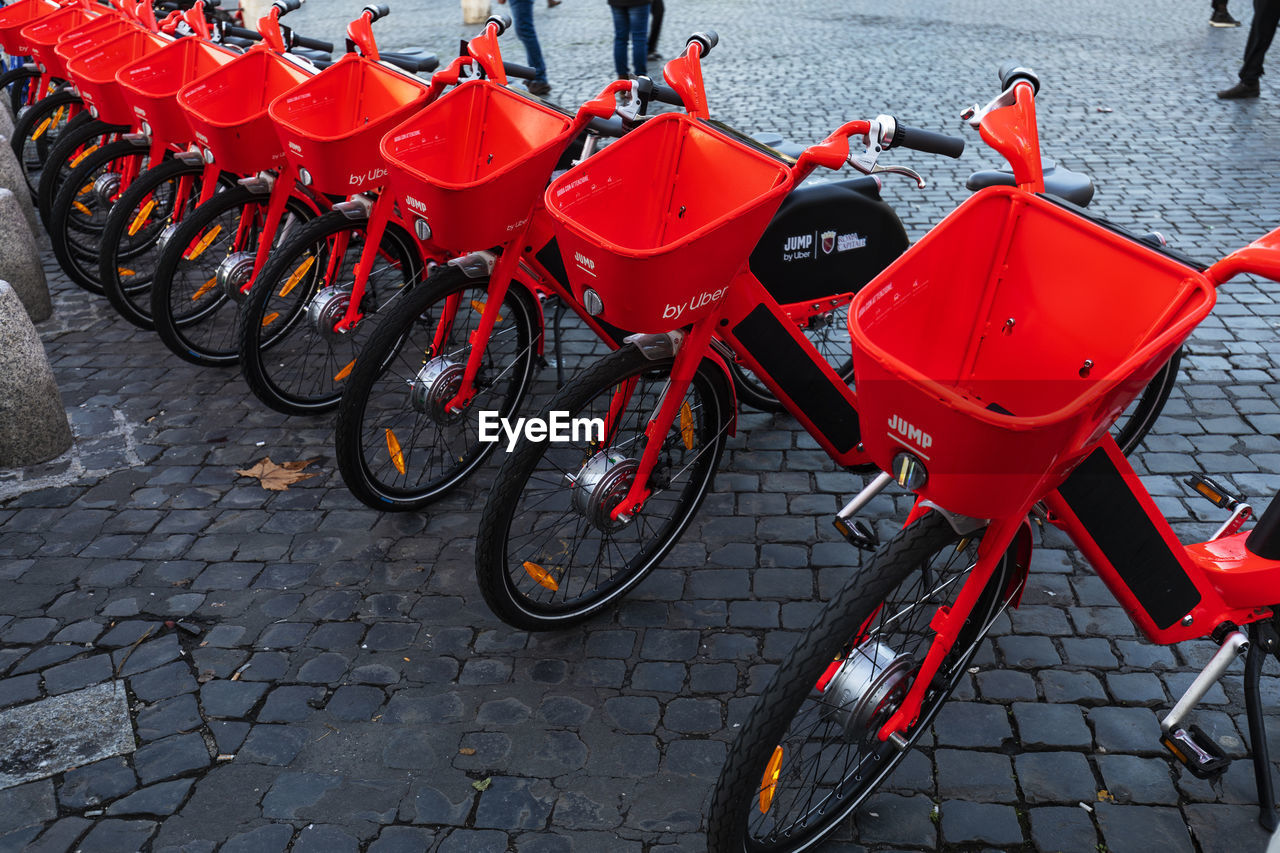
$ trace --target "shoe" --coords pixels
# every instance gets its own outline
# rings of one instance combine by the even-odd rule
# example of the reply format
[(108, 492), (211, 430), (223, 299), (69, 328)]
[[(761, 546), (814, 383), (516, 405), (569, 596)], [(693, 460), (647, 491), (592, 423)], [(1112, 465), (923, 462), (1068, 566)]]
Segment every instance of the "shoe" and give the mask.
[(662, 55), (658, 51), (654, 50), (647, 53), (647, 59), (653, 61), (657, 61), (662, 59)]
[(1230, 15), (1226, 9), (1216, 9), (1211, 13), (1210, 24), (1212, 27), (1225, 28), (1240, 27), (1241, 23)]
[(562, 0), (547, 0), (547, 8), (553, 8), (561, 4)]
[(547, 81), (534, 81), (527, 82), (526, 89), (532, 94), (542, 96), (549, 94), (551, 90), (551, 86)]
[(1260, 89), (1258, 83), (1250, 84), (1241, 82), (1230, 88), (1216, 92), (1218, 98), (1226, 100), (1256, 98), (1260, 96)]

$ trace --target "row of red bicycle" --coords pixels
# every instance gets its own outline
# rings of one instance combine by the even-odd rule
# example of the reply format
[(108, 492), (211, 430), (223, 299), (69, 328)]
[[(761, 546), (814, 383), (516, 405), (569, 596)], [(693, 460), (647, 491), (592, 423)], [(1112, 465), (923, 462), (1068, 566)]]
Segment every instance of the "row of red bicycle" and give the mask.
[[(913, 170), (878, 162), (894, 147), (959, 157), (964, 142), (880, 116), (847, 122), (821, 143), (801, 149), (755, 140), (711, 119), (701, 65), (718, 38), (695, 33), (663, 78), (613, 81), (572, 112), (505, 85), (532, 72), (502, 61), (497, 39), (510, 22), (492, 18), (459, 57), (427, 79), (434, 57), (380, 53), (370, 26), (389, 10), (370, 6), (347, 28), (347, 52), (332, 64), (279, 22), (298, 0), (280, 0), (253, 31), (236, 28), (197, 2), (158, 21), (149, 5), (21, 0), (0, 10), (0, 41), (9, 55), (35, 58), (0, 80), (24, 106), (14, 138), (63, 269), (190, 362), (239, 365), (257, 397), (286, 414), (338, 411), (335, 454), (352, 493), (379, 510), (417, 509), (462, 484), (498, 446), (481, 435), (480, 416), (515, 417), (545, 353), (548, 308), (569, 309), (614, 352), (570, 377), (541, 414), (598, 420), (604, 430), (563, 442), (520, 440), (506, 458), (482, 515), (476, 546), (477, 584), (496, 615), (522, 629), (562, 628), (611, 606), (658, 566), (686, 529), (711, 486), (740, 401), (791, 413), (840, 466), (883, 470), (833, 520), (852, 545), (875, 551), (782, 664), (736, 741), (710, 808), (713, 850), (800, 850), (819, 842), (872, 791), (929, 725), (998, 614), (1017, 602), (1027, 577), (1034, 518), (1063, 527), (1153, 642), (1212, 637), (1222, 649), (1162, 725), (1169, 750), (1195, 774), (1222, 773), (1222, 751), (1184, 717), (1245, 648), (1246, 693), (1264, 823), (1275, 823), (1257, 683), (1263, 657), (1278, 650), (1273, 607), (1280, 599), (1280, 507), (1274, 501), (1250, 533), (1248, 504), (1205, 476), (1194, 488), (1232, 514), (1210, 542), (1182, 547), (1126, 460), (1168, 398), (1182, 342), (1212, 308), (1214, 287), (1243, 272), (1280, 279), (1280, 230), (1206, 267), (1090, 215), (1088, 178), (1043, 165), (1034, 110), (1039, 81), (1026, 67), (1002, 68), (1000, 96), (965, 116), (1011, 168), (972, 175), (974, 195), (913, 247), (881, 192), (880, 174)], [(883, 546), (856, 513), (894, 480), (920, 497), (905, 529)], [(866, 176), (801, 185), (815, 170), (849, 165)], [(655, 100), (678, 109), (647, 117)]]

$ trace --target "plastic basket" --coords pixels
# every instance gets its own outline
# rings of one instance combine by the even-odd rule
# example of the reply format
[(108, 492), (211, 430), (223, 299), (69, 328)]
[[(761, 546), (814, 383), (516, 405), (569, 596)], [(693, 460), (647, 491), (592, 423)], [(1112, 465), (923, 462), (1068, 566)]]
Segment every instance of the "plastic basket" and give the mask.
[(388, 169), (379, 147), (382, 136), (421, 106), (427, 96), (427, 84), (351, 53), (334, 65), (272, 102), (269, 111), (286, 154), (303, 164), (312, 177), (313, 187), (321, 193), (345, 195), (385, 184)]
[(482, 249), (505, 243), (524, 225), (573, 132), (572, 117), (489, 81), (474, 80), (457, 87), (384, 136), (380, 148), (390, 167), (389, 184), (401, 203), (401, 209), (426, 217), (432, 231), (432, 242), (452, 252)]
[(687, 325), (712, 311), (728, 284), (744, 263), (792, 184), (789, 166), (679, 113), (660, 115), (555, 180), (547, 190), (546, 201), (574, 294), (580, 300), (586, 287), (595, 290), (603, 304), (602, 317), (610, 323), (635, 332), (660, 332)]
[(178, 105), (186, 110), (196, 140), (209, 149), (222, 170), (244, 175), (279, 167), (285, 157), (267, 108), (273, 100), (312, 76), (311, 72), (271, 51), (252, 50), (179, 90), (177, 98)]
[(70, 31), (83, 24), (97, 21), (101, 16), (95, 11), (87, 10), (79, 6), (71, 6), (43, 16), (21, 28), (20, 35), (29, 48), (29, 53), (38, 65), (43, 66), (47, 73), (56, 78), (65, 78), (67, 73), (65, 60), (57, 54), (55, 49), (60, 40)]
[(171, 39), (158, 34), (135, 28), (106, 42), (97, 48), (74, 57), (67, 64), (67, 71), (85, 104), (96, 109), (99, 119), (111, 124), (132, 126), (136, 123), (132, 112), (116, 79), (116, 71), (136, 60), (156, 52), (171, 43)]
[(79, 55), (95, 48), (117, 36), (138, 28), (137, 24), (125, 19), (119, 14), (108, 9), (98, 18), (86, 21), (66, 32), (58, 41), (53, 49), (56, 57), (60, 59), (64, 70), (69, 61)]
[(1215, 289), (1198, 271), (1045, 200), (999, 186), (975, 194), (861, 291), (848, 311), (863, 441), (874, 462), (887, 471), (895, 454), (906, 449), (923, 459), (930, 477), (919, 494), (948, 510), (977, 518), (1009, 517), (1061, 482), (1214, 305)]
[(8, 56), (18, 57), (31, 55), (31, 47), (21, 32), (27, 25), (35, 20), (53, 13), (59, 10), (59, 5), (51, 0), (18, 0), (0, 8), (0, 45)]
[(178, 105), (176, 99), (178, 91), (185, 85), (201, 78), (235, 59), (238, 54), (208, 42), (194, 38), (183, 38), (140, 60), (123, 67), (117, 74), (117, 79), (135, 116), (149, 124), (155, 137), (174, 145), (190, 143), (195, 137), (185, 110)]

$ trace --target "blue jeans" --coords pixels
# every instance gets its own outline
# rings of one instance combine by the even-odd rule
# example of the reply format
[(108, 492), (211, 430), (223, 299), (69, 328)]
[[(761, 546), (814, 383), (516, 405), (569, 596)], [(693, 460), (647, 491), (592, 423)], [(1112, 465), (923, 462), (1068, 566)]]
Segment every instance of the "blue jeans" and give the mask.
[(638, 76), (647, 74), (647, 48), (649, 5), (647, 4), (625, 8), (611, 7), (615, 31), (614, 50), (615, 70), (619, 78), (625, 78), (628, 74), (626, 58), (627, 42), (630, 37), (634, 72)]
[(516, 34), (523, 44), (525, 48), (528, 63), (536, 72), (535, 82), (547, 82), (546, 67), (542, 54), (533, 21), (533, 0), (509, 0), (514, 22)]

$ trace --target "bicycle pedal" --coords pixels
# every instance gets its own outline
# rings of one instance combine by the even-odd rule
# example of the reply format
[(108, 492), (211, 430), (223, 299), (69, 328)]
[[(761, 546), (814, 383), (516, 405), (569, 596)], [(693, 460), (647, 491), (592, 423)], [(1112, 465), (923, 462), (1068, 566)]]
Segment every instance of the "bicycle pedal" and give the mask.
[(880, 547), (880, 541), (876, 533), (865, 522), (858, 520), (850, 522), (838, 517), (833, 520), (833, 525), (848, 543), (862, 550), (874, 551)]
[(1243, 499), (1233, 494), (1219, 483), (1207, 476), (1197, 473), (1188, 477), (1184, 482), (1191, 487), (1200, 495), (1217, 507), (1232, 512)]
[(1228, 767), (1230, 760), (1216, 743), (1195, 724), (1187, 728), (1180, 728), (1162, 735), (1161, 742), (1196, 778), (1212, 780), (1222, 775)]

